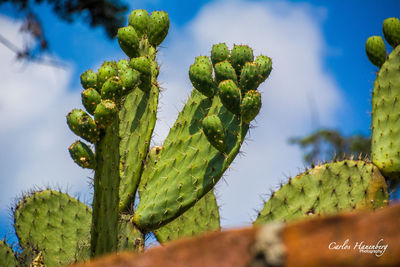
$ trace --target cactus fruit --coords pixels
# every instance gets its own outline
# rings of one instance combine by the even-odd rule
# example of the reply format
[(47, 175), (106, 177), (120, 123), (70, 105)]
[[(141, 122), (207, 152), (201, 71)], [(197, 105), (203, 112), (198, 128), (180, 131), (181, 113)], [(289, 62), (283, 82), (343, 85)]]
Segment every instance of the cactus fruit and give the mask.
[(81, 93), (82, 103), (85, 108), (88, 112), (89, 114), (93, 115), (95, 110), (97, 106), (100, 102), (101, 101), (101, 97), (97, 90), (93, 88), (88, 88)]
[(114, 76), (118, 76), (118, 69), (117, 65), (115, 61), (105, 61), (102, 65), (98, 70), (97, 75), (97, 89), (99, 92), (100, 94), (103, 85), (108, 79)]
[(225, 80), (220, 83), (218, 87), (218, 92), (222, 103), (225, 107), (227, 109), (231, 112), (236, 115), (240, 115), (241, 110), (240, 108), (241, 98), (241, 94), (240, 90), (237, 86), (234, 81), (230, 80)]
[(205, 117), (202, 122), (203, 130), (204, 133), (210, 143), (221, 152), (224, 152), (226, 148), (224, 128), (220, 119), (217, 115), (212, 115)]
[(219, 43), (221, 44), (216, 44), (212, 46), (211, 55), (211, 60), (213, 65), (215, 66), (217, 63), (222, 62), (229, 59), (230, 53), (229, 49), (225, 43)]
[(167, 35), (168, 34), (169, 26), (169, 18), (167, 13), (162, 11), (155, 11), (151, 13), (149, 24), (149, 33), (148, 35), (149, 39), (149, 43), (155, 47), (159, 46), (163, 41)]
[(214, 67), (216, 80), (218, 84), (223, 81), (226, 80), (231, 80), (235, 82), (236, 84), (237, 80), (237, 76), (236, 75), (235, 70), (232, 66), (228, 61), (224, 61), (217, 63)]
[(198, 60), (194, 64), (190, 66), (189, 73), (189, 75), (192, 85), (198, 90), (206, 96), (211, 97), (213, 97), (215, 93), (214, 84), (214, 82), (212, 76), (212, 72), (211, 63), (210, 63), (208, 58), (206, 59), (203, 58)]
[(261, 108), (261, 96), (259, 92), (257, 91), (252, 90), (247, 92), (243, 98), (242, 102), (241, 107), (242, 118), (243, 122), (249, 124), (258, 114)]
[(75, 142), (69, 147), (69, 151), (72, 158), (77, 164), (83, 168), (95, 169), (96, 165), (96, 162), (94, 154), (90, 148), (84, 143), (79, 140)]
[(78, 109), (73, 109), (67, 116), (67, 123), (69, 127), (75, 134), (92, 143), (96, 143), (99, 139), (99, 133), (96, 125), (93, 119), (85, 111)]
[(139, 42), (139, 38), (137, 33), (134, 28), (135, 27), (129, 26), (118, 29), (117, 38), (120, 46), (127, 56), (132, 58), (138, 55)]
[(97, 86), (97, 77), (96, 72), (95, 74), (92, 70), (88, 70), (83, 73), (82, 73), (80, 77), (81, 81), (81, 84), (84, 89), (92, 88), (96, 88)]
[(249, 46), (245, 45), (235, 45), (231, 52), (231, 55), (229, 59), (236, 72), (239, 78), (243, 67), (247, 62), (253, 62), (254, 58), (253, 53), (253, 51)]
[(69, 264), (82, 259), (76, 257), (79, 248), (78, 244), (89, 237), (91, 216), (91, 211), (87, 206), (75, 199), (65, 194), (56, 191), (44, 190), (25, 197), (17, 204), (14, 213), (14, 218), (16, 233), (22, 248), (34, 248), (38, 251), (42, 251), (44, 261), (47, 266), (57, 266)]
[(317, 215), (337, 213), (335, 212), (356, 209), (374, 209), (388, 205), (388, 195), (387, 186), (384, 178), (379, 171), (377, 167), (370, 163), (362, 161), (344, 160), (344, 161), (326, 164), (317, 166), (289, 180), (288, 183), (272, 194), (270, 199), (265, 205), (254, 224), (259, 224), (274, 221), (290, 221), (306, 217), (312, 217)]
[(394, 48), (400, 44), (400, 20), (397, 18), (388, 18), (384, 20), (383, 25), (383, 33), (386, 40), (390, 45)]
[(17, 266), (17, 260), (15, 255), (12, 249), (4, 242), (0, 240), (0, 266)]
[(147, 34), (149, 25), (149, 15), (147, 11), (142, 9), (138, 9), (131, 12), (130, 16), (129, 14), (128, 24), (133, 27), (136, 31), (139, 37), (141, 37), (146, 34)]
[(383, 40), (380, 36), (372, 36), (367, 39), (365, 49), (368, 57), (372, 64), (380, 68), (385, 61), (386, 57), (386, 53), (385, 44)]

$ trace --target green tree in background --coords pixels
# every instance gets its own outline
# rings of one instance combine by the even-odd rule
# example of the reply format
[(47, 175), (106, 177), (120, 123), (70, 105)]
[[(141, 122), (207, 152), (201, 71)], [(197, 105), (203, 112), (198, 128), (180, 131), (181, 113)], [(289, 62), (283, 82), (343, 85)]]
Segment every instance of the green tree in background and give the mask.
[(360, 157), (367, 157), (369, 158), (371, 150), (371, 138), (360, 134), (352, 135), (347, 137), (342, 135), (339, 131), (328, 129), (320, 129), (304, 137), (294, 137), (288, 140), (290, 144), (299, 145), (304, 152), (303, 159), (308, 165), (324, 160), (330, 161), (337, 160), (342, 160), (346, 158), (353, 157), (357, 158)]

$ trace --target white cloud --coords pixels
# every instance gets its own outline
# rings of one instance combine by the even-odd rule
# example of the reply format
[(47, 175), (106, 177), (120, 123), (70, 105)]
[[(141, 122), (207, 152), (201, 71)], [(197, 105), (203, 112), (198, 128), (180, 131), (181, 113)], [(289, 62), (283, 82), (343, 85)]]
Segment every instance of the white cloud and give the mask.
[(334, 79), (324, 68), (323, 52), (326, 48), (321, 28), (325, 10), (317, 9), (307, 5), (293, 4), (282, 2), (232, 2), (223, 1), (208, 4), (201, 9), (197, 16), (182, 29), (177, 29), (172, 25), (170, 34), (159, 58), (162, 64), (160, 79), (166, 89), (161, 98), (162, 110), (157, 127), (157, 143), (161, 143), (168, 131), (168, 127), (173, 125), (176, 116), (190, 92), (191, 86), (187, 73), (190, 65), (196, 56), (209, 54), (213, 43), (226, 42), (231, 49), (234, 44), (248, 44), (254, 49), (255, 55), (263, 54), (271, 57), (273, 61), (273, 70), (269, 78), (259, 89), (262, 93), (263, 107), (249, 135), (251, 141), (246, 142), (243, 149), (246, 155), (238, 157), (225, 177), (227, 183), (221, 182), (218, 186), (224, 226), (239, 226), (250, 222), (250, 217), (254, 217), (255, 213), (253, 209), (260, 208), (261, 200), (259, 196), (265, 194), (288, 175), (296, 175), (302, 168), (301, 153), (298, 148), (287, 144), (288, 137), (305, 135), (313, 129), (311, 113), (316, 111), (317, 117), (325, 126), (332, 126), (337, 124), (335, 113), (343, 106), (340, 91)]
[[(0, 179), (1, 183), (0, 192), (0, 213), (4, 215), (14, 198), (21, 195), (22, 191), (30, 190), (37, 186), (41, 187), (46, 186), (60, 187), (64, 190), (68, 188), (71, 193), (80, 193), (87, 198), (86, 193), (88, 189), (87, 183), (90, 172), (84, 171), (72, 162), (68, 152), (68, 147), (74, 138), (65, 121), (65, 115), (74, 107), (81, 105), (79, 92), (68, 92), (68, 85), (72, 73), (71, 65), (63, 69), (28, 62), (24, 63), (16, 61), (14, 53), (2, 46), (0, 50), (0, 71), (1, 79), (0, 102), (0, 148)], [(0, 15), (0, 33), (17, 46), (22, 47), (23, 39), (30, 38), (18, 32), (21, 22)]]

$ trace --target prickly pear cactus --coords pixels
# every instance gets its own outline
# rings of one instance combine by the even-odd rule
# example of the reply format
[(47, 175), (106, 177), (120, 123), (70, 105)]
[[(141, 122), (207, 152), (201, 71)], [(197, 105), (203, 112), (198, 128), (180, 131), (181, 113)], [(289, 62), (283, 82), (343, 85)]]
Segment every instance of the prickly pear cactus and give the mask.
[[(215, 185), (237, 155), (248, 130), (250, 121), (256, 116), (261, 105), (261, 98), (243, 103), (241, 99), (242, 95), (254, 89), (267, 78), (271, 70), (270, 59), (264, 56), (259, 57), (263, 60), (263, 64), (254, 61), (252, 48), (245, 46), (235, 46), (230, 53), (225, 44), (220, 44), (213, 47), (211, 54), (214, 62), (210, 62), (210, 58), (203, 56), (196, 58), (194, 64), (190, 67), (189, 76), (194, 87), (191, 95), (166, 139), (156, 165), (146, 166), (143, 172), (142, 179), (146, 180), (145, 194), (141, 194), (139, 204), (133, 219), (135, 224), (141, 229), (150, 230), (158, 228), (176, 218), (196, 203)], [(240, 93), (231, 95), (235, 97), (227, 106), (227, 100), (221, 101), (221, 94), (218, 89), (225, 80), (235, 84)], [(250, 75), (241, 76), (241, 68), (245, 69), (249, 64), (255, 67)], [(238, 114), (233, 113), (231, 107), (240, 103), (247, 106)], [(248, 107), (254, 103), (256, 108)], [(214, 66), (215, 77), (213, 77), (213, 68)], [(250, 109), (251, 116), (247, 114)], [(243, 81), (240, 86), (239, 81)]]
[(19, 202), (14, 211), (14, 222), (15, 228), (21, 247), (28, 250), (34, 250), (42, 252), (44, 263), (48, 266), (58, 266), (65, 265), (88, 258), (76, 258), (79, 248), (78, 244), (89, 237), (91, 222), (91, 211), (87, 206), (75, 199), (65, 194), (56, 191), (44, 190), (25, 197)]
[(270, 199), (264, 206), (254, 224), (259, 224), (274, 221), (290, 221), (306, 217), (310, 217), (336, 213), (342, 211), (356, 209), (374, 209), (388, 205), (388, 194), (386, 182), (377, 167), (370, 163), (362, 161), (345, 160), (340, 162), (331, 163), (317, 166), (295, 177), (289, 179), (288, 183), (272, 194)]
[[(399, 73), (400, 63), (400, 21), (396, 18), (389, 18), (384, 21), (383, 26), (383, 30), (385, 38), (389, 44), (393, 47), (393, 50), (387, 58), (385, 57), (381, 65), (374, 84), (372, 100), (372, 161), (377, 166), (393, 185), (399, 181), (400, 169), (400, 141), (398, 137), (400, 133), (400, 128), (398, 122), (400, 115), (400, 77)], [(387, 54), (383, 46), (384, 53)], [(375, 64), (373, 60), (370, 61)]]
[(5, 242), (0, 240), (0, 266), (17, 266), (17, 260), (15, 255), (13, 251)]

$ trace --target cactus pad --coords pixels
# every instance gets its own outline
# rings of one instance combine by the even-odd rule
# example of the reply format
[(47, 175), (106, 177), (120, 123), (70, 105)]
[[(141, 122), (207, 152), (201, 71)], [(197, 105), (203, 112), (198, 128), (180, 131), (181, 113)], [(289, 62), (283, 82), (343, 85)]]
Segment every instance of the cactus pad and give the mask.
[(160, 243), (164, 243), (186, 237), (191, 237), (203, 234), (207, 232), (216, 231), (220, 230), (220, 221), (219, 210), (214, 193), (212, 189), (191, 208), (171, 222), (153, 231), (157, 239)]
[(65, 194), (55, 191), (46, 190), (44, 191), (36, 192), (29, 196), (24, 197), (22, 201), (16, 206), (14, 213), (15, 229), (21, 246), (28, 249), (32, 247), (43, 253), (44, 262), (48, 266), (55, 266), (66, 265), (83, 259), (76, 257), (78, 245), (81, 241), (89, 238), (91, 215), (91, 211), (87, 206), (75, 199)]
[(11, 266), (18, 266), (17, 261), (17, 260), (13, 251), (6, 243), (0, 240), (0, 266), (6, 266), (4, 267)]
[(400, 77), (399, 73), (400, 63), (400, 45), (392, 51), (387, 60), (382, 66), (377, 76), (374, 86), (372, 101), (372, 162), (386, 175), (391, 176), (400, 173), (400, 140), (398, 137), (400, 133), (400, 129), (398, 121), (400, 114)]
[(388, 205), (388, 192), (384, 177), (380, 173), (377, 167), (370, 163), (359, 161), (346, 160), (339, 162), (319, 165), (289, 180), (287, 184), (283, 186), (277, 191), (273, 193), (270, 199), (265, 205), (254, 224), (266, 223), (272, 221), (290, 221), (303, 218), (335, 213), (339, 211), (343, 211), (355, 209), (374, 209)]

